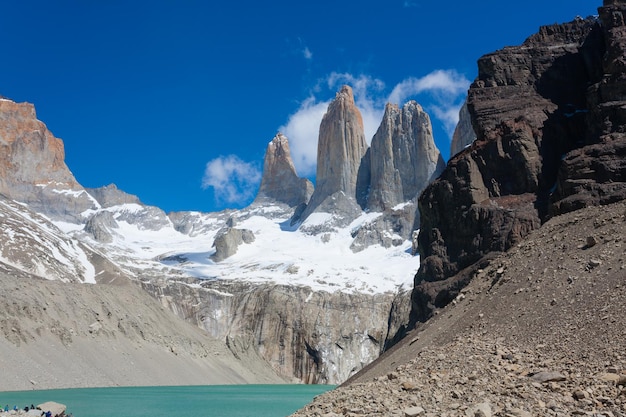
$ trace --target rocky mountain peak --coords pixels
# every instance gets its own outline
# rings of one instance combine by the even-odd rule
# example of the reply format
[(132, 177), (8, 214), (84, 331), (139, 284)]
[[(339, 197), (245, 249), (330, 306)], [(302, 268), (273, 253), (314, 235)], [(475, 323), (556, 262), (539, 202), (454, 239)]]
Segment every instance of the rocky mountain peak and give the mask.
[(111, 207), (116, 205), (129, 204), (142, 204), (137, 196), (125, 192), (121, 190), (114, 184), (110, 184), (106, 186), (97, 188), (86, 188), (90, 195), (94, 197), (103, 208)]
[(445, 166), (443, 159), (434, 142), (430, 118), (416, 101), (409, 101), (400, 108), (394, 104), (387, 104), (381, 125), (372, 140), (370, 155), (370, 191), (368, 199), (368, 209), (376, 211), (383, 211), (399, 204), (416, 198), (426, 186), (430, 182), (439, 175)]
[(98, 206), (95, 202), (77, 182), (64, 161), (65, 154), (62, 140), (54, 137), (43, 122), (37, 120), (34, 106), (29, 103), (19, 103), (6, 99), (0, 99), (0, 193), (21, 202), (31, 204), (31, 208), (54, 218), (61, 218), (71, 221), (76, 220), (80, 212)]
[(303, 215), (303, 219), (315, 211), (342, 211), (352, 214), (360, 210), (357, 201), (357, 185), (361, 164), (368, 147), (365, 139), (362, 116), (355, 103), (352, 88), (348, 86), (343, 86), (329, 106), (321, 122), (319, 134), (317, 158), (316, 187), (309, 204)]
[(282, 133), (278, 133), (269, 143), (266, 150), (264, 162), (263, 175), (259, 191), (255, 200), (255, 203), (271, 200), (286, 204), (292, 208), (308, 201), (313, 192), (313, 185), (309, 180), (298, 177), (291, 155), (288, 140)]

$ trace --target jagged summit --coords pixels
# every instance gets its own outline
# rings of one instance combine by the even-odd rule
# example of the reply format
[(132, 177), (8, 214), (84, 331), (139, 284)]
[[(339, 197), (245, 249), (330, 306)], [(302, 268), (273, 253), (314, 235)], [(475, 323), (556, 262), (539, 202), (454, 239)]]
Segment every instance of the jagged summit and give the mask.
[(32, 208), (51, 217), (76, 222), (80, 212), (98, 205), (76, 180), (64, 162), (65, 155), (63, 142), (52, 134), (43, 122), (37, 120), (34, 106), (29, 103), (19, 103), (3, 98), (0, 102), (0, 193), (25, 203), (31, 204)]
[(416, 101), (409, 101), (400, 109), (398, 105), (392, 104), (387, 104), (381, 125), (372, 140), (370, 155), (371, 173), (370, 191), (367, 205), (368, 209), (375, 211), (383, 211), (399, 204), (416, 198), (429, 182), (439, 175), (445, 166), (443, 159), (434, 142), (430, 118)]
[(351, 221), (360, 210), (357, 201), (357, 181), (362, 160), (367, 150), (362, 117), (355, 103), (352, 88), (348, 86), (343, 86), (329, 106), (328, 110), (321, 121), (319, 135), (317, 155), (316, 187), (308, 206), (303, 214), (303, 219), (315, 211), (333, 212), (345, 212)]
[(308, 202), (313, 192), (313, 184), (307, 179), (298, 177), (291, 155), (288, 140), (282, 133), (278, 133), (269, 143), (265, 155), (264, 162), (263, 175), (259, 191), (254, 202), (257, 204), (269, 201), (275, 201), (286, 204), (291, 207), (294, 207)]

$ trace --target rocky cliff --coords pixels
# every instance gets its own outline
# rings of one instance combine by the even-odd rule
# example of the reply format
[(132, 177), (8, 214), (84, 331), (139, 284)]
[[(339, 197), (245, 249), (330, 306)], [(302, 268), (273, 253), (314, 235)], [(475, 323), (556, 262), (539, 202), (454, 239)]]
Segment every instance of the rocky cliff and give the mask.
[(593, 204), (606, 203), (624, 198), (624, 60), (624, 1), (606, 1), (599, 18), (578, 19), (570, 23), (543, 27), (518, 47), (509, 47), (482, 57), (478, 62), (479, 75), (469, 90), (467, 105), (478, 138), (468, 149), (453, 157), (439, 179), (429, 186), (420, 197), (421, 225), (419, 244), (422, 263), (415, 279), (412, 320), (422, 321), (428, 318), (434, 309), (450, 302), (493, 253), (506, 251), (539, 226), (551, 215)]
[(346, 224), (358, 216), (360, 208), (356, 202), (362, 200), (365, 190), (357, 186), (362, 161), (367, 151), (367, 144), (365, 138), (362, 117), (354, 101), (352, 89), (348, 86), (343, 86), (329, 106), (321, 122), (319, 134), (317, 157), (316, 186), (307, 208), (302, 215), (302, 219), (306, 219), (312, 212), (319, 211), (338, 214), (338, 219), (345, 213)]
[(64, 161), (65, 154), (63, 142), (54, 136), (41, 121), (37, 120), (34, 106), (29, 103), (16, 103), (4, 98), (0, 100), (0, 193), (28, 204), (38, 211), (52, 217), (76, 222), (80, 212), (96, 206), (95, 201), (77, 182)]
[(269, 143), (266, 151), (264, 160), (262, 181), (254, 203), (259, 204), (277, 202), (286, 204), (290, 207), (294, 207), (308, 202), (313, 192), (313, 184), (307, 179), (298, 177), (295, 167), (292, 160), (287, 137), (279, 133)]
[[(184, 285), (175, 285), (161, 281), (143, 284), (145, 289), (178, 315), (202, 327), (213, 337), (219, 340), (225, 340), (235, 355), (256, 352), (271, 364), (279, 375), (289, 376), (295, 380), (307, 383), (326, 383), (335, 384), (348, 378), (380, 355), (388, 340), (397, 330), (399, 326), (406, 325), (407, 312), (395, 303), (396, 296), (392, 294), (367, 295), (336, 292), (313, 291), (305, 287), (203, 281), (200, 288)], [(399, 304), (408, 306), (407, 291)], [(389, 327), (380, 324), (389, 322)]]

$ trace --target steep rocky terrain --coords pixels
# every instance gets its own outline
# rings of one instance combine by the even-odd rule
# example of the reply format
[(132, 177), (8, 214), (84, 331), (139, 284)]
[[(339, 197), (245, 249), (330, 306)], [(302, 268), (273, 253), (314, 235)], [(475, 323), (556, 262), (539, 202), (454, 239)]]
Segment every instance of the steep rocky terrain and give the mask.
[(478, 62), (479, 73), (468, 93), (467, 106), (477, 138), (470, 147), (453, 157), (439, 179), (429, 186), (420, 197), (421, 224), (419, 242), (422, 263), (415, 279), (412, 320), (416, 322), (428, 319), (434, 310), (449, 303), (467, 283), (486, 255), (510, 249), (551, 216), (588, 206), (619, 201), (625, 197), (623, 148), (626, 144), (623, 113), (626, 98), (623, 87), (624, 71), (624, 2), (607, 2), (599, 11), (599, 18), (578, 19), (570, 23), (543, 27), (518, 47), (508, 47), (480, 58)]
[(626, 416), (626, 245), (626, 202), (603, 206), (594, 206), (553, 218), (509, 251), (494, 258), (474, 273), (471, 281), (448, 306), (437, 310), (434, 316), (411, 333), (379, 359), (338, 389), (322, 395), (294, 416), (518, 416)]

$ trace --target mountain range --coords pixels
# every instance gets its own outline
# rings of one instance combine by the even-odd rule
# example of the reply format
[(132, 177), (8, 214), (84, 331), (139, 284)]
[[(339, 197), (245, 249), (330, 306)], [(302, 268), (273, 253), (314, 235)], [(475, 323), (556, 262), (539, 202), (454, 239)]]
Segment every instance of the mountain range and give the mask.
[(401, 107), (389, 105), (370, 148), (366, 144), (361, 116), (349, 86), (343, 86), (329, 106), (320, 128), (316, 188), (309, 180), (297, 177), (286, 136), (279, 133), (268, 143), (260, 189), (253, 203), (244, 209), (214, 213), (184, 212), (166, 213), (111, 185), (95, 189), (81, 187), (64, 162), (64, 145), (37, 118), (32, 104), (0, 100), (2, 176), (0, 186), (3, 222), (0, 261), (10, 274), (74, 284), (119, 285), (127, 281), (144, 290), (177, 317), (203, 329), (212, 342), (226, 346), (235, 357), (254, 355), (265, 361), (279, 378), (310, 383), (340, 383), (377, 357), (401, 327), (407, 325), (411, 278), (420, 265), (412, 235), (418, 218), (416, 204), (419, 193), (445, 166), (433, 140), (429, 117), (415, 101)]
[[(543, 27), (523, 43), (485, 55), (478, 60), (478, 76), (469, 89), (454, 136), (450, 160), (445, 164), (434, 144), (429, 117), (417, 102), (387, 105), (381, 124), (368, 147), (350, 86), (341, 87), (320, 124), (316, 186), (297, 175), (290, 154), (288, 139), (280, 133), (268, 143), (260, 189), (254, 202), (244, 209), (211, 213), (189, 212), (166, 213), (111, 185), (93, 190), (80, 186), (64, 162), (63, 144), (37, 119), (32, 105), (0, 99), (0, 215), (1, 219), (0, 277), (7, 302), (2, 313), (0, 348), (7, 358), (16, 354), (25, 365), (18, 371), (8, 370), (5, 389), (64, 386), (168, 383), (153, 367), (159, 360), (180, 383), (284, 381), (355, 384), (372, 375), (380, 382), (393, 379), (394, 365), (414, 366), (419, 350), (437, 346), (423, 341), (454, 340), (445, 330), (456, 323), (437, 318), (443, 312), (462, 320), (464, 310), (477, 313), (456, 329), (472, 328), (471, 337), (493, 341), (481, 318), (492, 317), (491, 295), (502, 286), (499, 317), (513, 317), (507, 307), (519, 306), (511, 285), (549, 288), (550, 297), (539, 290), (537, 298), (550, 304), (525, 303), (541, 309), (557, 306), (566, 285), (545, 284), (537, 275), (560, 277), (566, 269), (578, 292), (593, 291), (578, 278), (610, 263), (605, 276), (620, 289), (620, 242), (602, 231), (573, 242), (549, 240), (540, 231), (550, 229), (563, 236), (594, 208), (617, 214), (626, 195), (626, 1), (606, 0), (596, 16)], [(514, 264), (503, 257), (525, 251), (541, 258), (542, 271), (530, 263)], [(604, 257), (568, 265), (567, 258), (591, 247)], [(492, 320), (499, 344), (505, 337), (535, 341), (522, 331), (510, 333)], [(563, 323), (572, 326), (563, 316), (521, 309), (515, 313)], [(53, 357), (73, 357), (77, 368), (34, 352), (42, 340)], [(621, 361), (603, 341), (598, 363)], [(80, 369), (90, 366), (90, 381), (54, 378), (63, 371), (79, 380)], [(220, 370), (204, 382), (196, 368)], [(118, 370), (132, 362), (133, 372), (109, 373), (107, 366)], [(462, 361), (463, 342), (450, 349)], [(550, 262), (562, 250), (561, 268)], [(541, 245), (526, 247), (529, 238)], [(358, 373), (383, 353), (383, 358)], [(470, 296), (472, 306), (462, 304)]]

